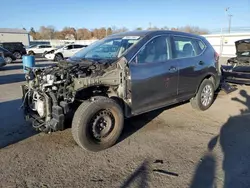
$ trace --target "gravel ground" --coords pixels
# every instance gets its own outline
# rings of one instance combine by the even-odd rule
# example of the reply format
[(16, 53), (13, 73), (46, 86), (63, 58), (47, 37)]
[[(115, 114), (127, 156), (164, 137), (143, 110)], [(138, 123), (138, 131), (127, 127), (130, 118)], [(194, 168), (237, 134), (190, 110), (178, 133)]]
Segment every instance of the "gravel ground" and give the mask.
[[(44, 187), (110, 187), (157, 187), (161, 188), (192, 187), (226, 187), (233, 188), (250, 187), (250, 129), (249, 124), (250, 88), (246, 86), (239, 86), (237, 91), (226, 95), (223, 91), (220, 92), (211, 108), (204, 112), (199, 112), (192, 109), (189, 103), (174, 106), (138, 116), (126, 121), (124, 131), (118, 143), (110, 149), (96, 153), (86, 152), (76, 145), (72, 137), (70, 128), (64, 131), (51, 134), (38, 133), (26, 124), (22, 117), (21, 112), (18, 108), (21, 104), (21, 98), (20, 86), (24, 80), (20, 62), (1, 68), (0, 73), (0, 155), (0, 187), (19, 187), (23, 188)], [(40, 62), (41, 67), (49, 62)]]

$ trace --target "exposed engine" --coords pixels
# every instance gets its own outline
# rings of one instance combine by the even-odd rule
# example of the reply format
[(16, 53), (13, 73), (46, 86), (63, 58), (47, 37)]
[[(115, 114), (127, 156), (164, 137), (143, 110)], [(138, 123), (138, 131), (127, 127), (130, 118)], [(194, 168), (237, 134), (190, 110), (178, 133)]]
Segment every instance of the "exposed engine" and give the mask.
[(29, 72), (26, 76), (26, 78), (29, 82), (29, 88), (32, 88), (34, 90), (47, 93), (52, 92), (54, 93), (57, 100), (64, 100), (68, 102), (73, 102), (75, 93), (73, 89), (73, 80), (76, 78), (84, 78), (84, 77), (101, 75), (104, 73), (103, 68), (108, 64), (80, 64), (82, 63), (76, 64), (64, 63), (62, 62), (57, 65), (49, 67), (37, 69)]
[(56, 65), (51, 66), (43, 68), (37, 68), (28, 70), (28, 72), (25, 77), (28, 83), (27, 85), (23, 87), (24, 104), (26, 107), (27, 114), (34, 114), (33, 126), (43, 131), (49, 132), (54, 129), (55, 130), (62, 129), (62, 124), (64, 120), (64, 116), (69, 110), (69, 105), (74, 102), (76, 94), (75, 85), (75, 80), (86, 78), (97, 77), (102, 75), (105, 73), (105, 69), (111, 65), (103, 63), (104, 64), (99, 63), (87, 62), (75, 63), (61, 62)]
[(250, 58), (248, 57), (236, 57), (228, 59), (227, 64), (228, 65), (235, 67), (238, 66), (250, 66)]

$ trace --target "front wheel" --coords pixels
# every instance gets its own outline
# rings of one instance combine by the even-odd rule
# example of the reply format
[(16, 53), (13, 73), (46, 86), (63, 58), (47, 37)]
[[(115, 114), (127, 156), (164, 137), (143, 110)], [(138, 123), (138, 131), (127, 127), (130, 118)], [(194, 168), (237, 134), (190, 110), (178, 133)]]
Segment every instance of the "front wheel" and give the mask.
[(63, 60), (63, 56), (60, 54), (56, 54), (54, 60), (57, 62), (59, 62)]
[(28, 55), (34, 55), (36, 54), (32, 51), (30, 51), (29, 50)]
[(201, 83), (197, 93), (196, 93), (195, 97), (193, 97), (190, 101), (193, 108), (198, 110), (203, 111), (207, 110), (212, 104), (214, 99), (214, 84), (211, 80), (207, 79), (206, 79), (201, 82), (203, 83)]
[(100, 97), (93, 101), (84, 102), (80, 105), (75, 113), (72, 124), (72, 134), (74, 139), (78, 145), (84, 149), (91, 151), (95, 151), (95, 152), (106, 149), (110, 147), (115, 144), (119, 137), (123, 129), (124, 121), (123, 112), (120, 106), (113, 100), (109, 98), (105, 97)]

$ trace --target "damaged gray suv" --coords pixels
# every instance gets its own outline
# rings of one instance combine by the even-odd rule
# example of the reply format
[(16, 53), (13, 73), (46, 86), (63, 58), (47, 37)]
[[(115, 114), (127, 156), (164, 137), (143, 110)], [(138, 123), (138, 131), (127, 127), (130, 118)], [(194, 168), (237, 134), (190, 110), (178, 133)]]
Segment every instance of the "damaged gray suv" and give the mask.
[(69, 59), (52, 66), (41, 68), (30, 68), (26, 75), (27, 84), (22, 86), (23, 98), (23, 108), (26, 119), (31, 121), (33, 127), (47, 133), (65, 129), (67, 119), (72, 119), (72, 132), (74, 140), (83, 148), (92, 151), (99, 151), (107, 148), (115, 144), (123, 129), (124, 119), (180, 102), (190, 100), (193, 107), (199, 110), (207, 110), (213, 102), (214, 92), (219, 85), (218, 64), (218, 55), (204, 37), (196, 35), (173, 31), (165, 31), (139, 31), (114, 34), (94, 43), (76, 54)]

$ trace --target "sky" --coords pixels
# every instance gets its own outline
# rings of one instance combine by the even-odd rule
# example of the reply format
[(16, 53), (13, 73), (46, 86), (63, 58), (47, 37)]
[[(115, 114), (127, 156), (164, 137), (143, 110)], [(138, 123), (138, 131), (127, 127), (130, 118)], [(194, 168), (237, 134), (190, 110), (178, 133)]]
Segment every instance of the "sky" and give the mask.
[(32, 27), (38, 30), (40, 26), (47, 26), (52, 25), (58, 30), (60, 30), (66, 26), (78, 28), (84, 27), (90, 29), (102, 27), (110, 27), (114, 26), (119, 27), (126, 27), (131, 30), (132, 30), (138, 27), (148, 28), (151, 22), (152, 26), (162, 27), (166, 26), (171, 27), (175, 27), (188, 25), (197, 26), (210, 30), (219, 29), (219, 28), (228, 26), (228, 19), (225, 13), (225, 8), (230, 6), (229, 11), (232, 15), (232, 27), (250, 27), (250, 0), (177, 0), (21, 0), (1, 0), (1, 12), (2, 18), (0, 24), (0, 28), (25, 28), (28, 30)]

